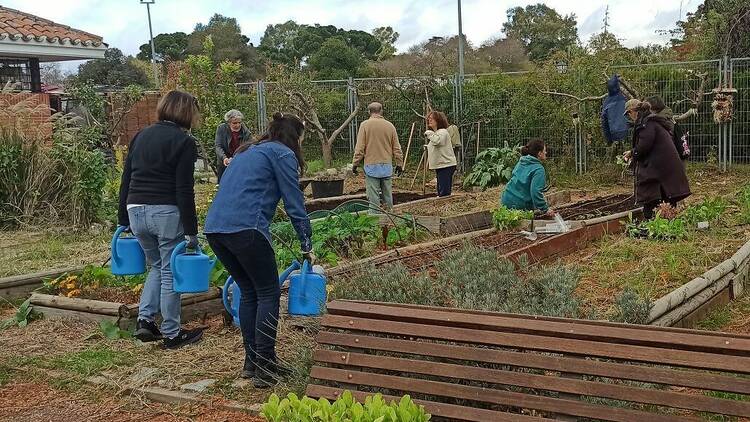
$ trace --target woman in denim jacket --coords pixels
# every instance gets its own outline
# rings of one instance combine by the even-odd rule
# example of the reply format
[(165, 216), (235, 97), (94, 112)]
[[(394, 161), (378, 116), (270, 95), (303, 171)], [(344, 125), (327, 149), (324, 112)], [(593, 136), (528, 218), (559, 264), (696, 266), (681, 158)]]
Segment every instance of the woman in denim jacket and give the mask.
[(204, 230), (213, 251), (239, 286), (241, 294), (239, 313), (241, 330), (246, 354), (242, 374), (246, 378), (253, 378), (254, 386), (261, 388), (273, 385), (284, 370), (276, 361), (275, 347), (280, 298), (277, 267), (269, 229), (279, 201), (283, 199), (285, 209), (300, 240), (303, 257), (312, 262), (311, 227), (304, 205), (304, 197), (299, 187), (299, 174), (305, 168), (299, 142), (304, 132), (304, 125), (297, 117), (276, 112), (266, 134), (259, 143), (242, 145), (224, 174), (216, 196), (208, 212)]

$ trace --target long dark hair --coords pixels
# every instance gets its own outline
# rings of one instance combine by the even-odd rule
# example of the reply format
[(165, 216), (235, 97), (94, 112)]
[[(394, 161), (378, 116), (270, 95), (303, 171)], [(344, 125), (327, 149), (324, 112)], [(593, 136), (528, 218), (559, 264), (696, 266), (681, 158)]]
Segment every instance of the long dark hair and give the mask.
[(297, 159), (300, 171), (304, 173), (306, 166), (302, 153), (299, 141), (303, 134), (305, 127), (301, 120), (296, 115), (275, 112), (272, 120), (269, 124), (266, 132), (262, 134), (256, 142), (250, 142), (243, 144), (237, 149), (236, 154), (242, 153), (254, 145), (264, 142), (272, 141), (281, 143), (293, 151)]
[(530, 155), (538, 158), (538, 154), (544, 150), (545, 146), (544, 141), (540, 138), (535, 138), (530, 140), (529, 140), (527, 144), (521, 148), (521, 154), (525, 156), (526, 155)]

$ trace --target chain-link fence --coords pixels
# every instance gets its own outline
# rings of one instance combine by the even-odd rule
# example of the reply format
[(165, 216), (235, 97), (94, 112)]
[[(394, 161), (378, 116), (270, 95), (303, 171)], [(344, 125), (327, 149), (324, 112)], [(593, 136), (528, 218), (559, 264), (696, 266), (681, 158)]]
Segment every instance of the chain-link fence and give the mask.
[[(436, 78), (407, 77), (403, 78), (374, 78), (307, 82), (305, 89), (328, 136), (341, 125), (359, 103), (359, 112), (333, 143), (334, 160), (347, 161), (352, 155), (359, 125), (367, 118), (366, 105), (374, 100), (383, 104), (385, 117), (395, 125), (404, 151), (412, 137), (409, 160), (418, 161), (421, 154), (427, 104), (447, 114), (450, 121), (460, 126), (466, 164), (470, 166), (478, 152), (487, 148), (520, 145), (535, 137), (542, 137), (548, 145), (548, 156), (559, 164), (580, 171), (614, 163), (616, 156), (631, 145), (629, 138), (618, 144), (608, 145), (601, 131), (601, 101), (598, 97), (606, 91), (606, 76), (616, 73), (624, 78), (630, 88), (641, 98), (659, 94), (688, 132), (692, 161), (724, 164), (750, 162), (750, 59), (734, 59), (613, 66), (598, 75), (590, 69), (567, 68), (554, 75), (540, 75), (533, 72), (517, 72), (497, 74), (467, 75), (459, 87), (455, 76)], [(240, 85), (250, 96), (255, 92), (256, 127), (264, 127), (274, 111), (295, 111), (290, 94), (272, 82), (261, 82)], [(712, 104), (714, 89), (727, 86), (736, 88), (734, 120), (727, 126), (714, 123)], [(318, 135), (309, 134), (303, 149), (309, 159), (320, 158), (321, 152)], [(562, 87), (560, 93), (547, 91), (550, 77)], [(564, 88), (580, 85), (580, 91), (565, 94)]]

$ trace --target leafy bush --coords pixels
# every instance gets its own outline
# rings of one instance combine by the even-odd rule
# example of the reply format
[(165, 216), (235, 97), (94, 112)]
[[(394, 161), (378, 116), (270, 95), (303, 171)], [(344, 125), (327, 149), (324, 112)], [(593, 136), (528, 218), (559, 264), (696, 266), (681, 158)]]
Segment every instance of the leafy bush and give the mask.
[(564, 266), (543, 267), (526, 274), (519, 274), (511, 261), (498, 258), (496, 252), (470, 245), (447, 253), (437, 264), (437, 274), (433, 277), (423, 274), (411, 274), (400, 262), (378, 268), (368, 267), (350, 279), (336, 280), (332, 285), (331, 297), (337, 299), (368, 300), (438, 306), (447, 306), (468, 309), (567, 317), (579, 317), (580, 302), (573, 294), (580, 278), (577, 272)]
[[(376, 242), (379, 231), (379, 221), (377, 217), (368, 214), (343, 212), (336, 214), (331, 214), (323, 219), (316, 220), (312, 222), (313, 235), (312, 240), (314, 250), (319, 260), (333, 265), (337, 264), (340, 257), (347, 257), (351, 258), (369, 254), (372, 250), (371, 246)], [(296, 234), (290, 222), (286, 221), (271, 224), (271, 231), (275, 241), (275, 249), (277, 260), (280, 266), (287, 266), (293, 259), (298, 259), (299, 251)]]
[(276, 394), (272, 394), (261, 409), (261, 415), (270, 422), (315, 422), (338, 421), (376, 422), (425, 422), (431, 420), (431, 415), (427, 414), (422, 406), (415, 404), (408, 395), (402, 397), (399, 403), (386, 403), (381, 394), (367, 397), (364, 404), (357, 402), (349, 391), (345, 391), (333, 404), (324, 398), (317, 400), (304, 396), (300, 399), (297, 395), (290, 393), (285, 399), (280, 399)]
[(632, 237), (645, 237), (657, 240), (673, 240), (682, 239), (687, 236), (687, 231), (685, 222), (682, 218), (677, 218), (670, 220), (663, 218), (658, 214), (651, 220), (643, 221), (639, 223), (630, 222), (627, 227), (628, 234)]
[(464, 186), (468, 187), (473, 186), (478, 186), (484, 189), (491, 187), (497, 186), (510, 180), (513, 169), (520, 157), (518, 147), (512, 148), (506, 145), (504, 148), (489, 148), (479, 153), (476, 158), (475, 163), (471, 171), (466, 177), (464, 181)]
[(493, 211), (492, 217), (494, 225), (498, 230), (505, 230), (519, 226), (522, 220), (531, 220), (533, 217), (533, 211), (516, 210), (507, 208), (507, 207), (501, 205), (499, 208)]
[(688, 225), (693, 226), (700, 222), (711, 222), (719, 219), (725, 211), (727, 207), (727, 202), (720, 198), (707, 198), (701, 203), (689, 207), (684, 210), (681, 217)]
[(435, 281), (427, 275), (423, 274), (412, 275), (400, 262), (376, 268), (372, 265), (361, 268), (352, 279), (342, 279), (330, 284), (332, 289), (330, 293), (331, 299), (368, 300), (386, 302), (419, 304), (423, 305), (446, 306), (450, 303), (448, 295), (447, 286)]
[(611, 321), (636, 324), (648, 324), (650, 312), (654, 304), (647, 298), (643, 298), (634, 291), (630, 287), (626, 287), (618, 296), (615, 303), (615, 313), (610, 319)]

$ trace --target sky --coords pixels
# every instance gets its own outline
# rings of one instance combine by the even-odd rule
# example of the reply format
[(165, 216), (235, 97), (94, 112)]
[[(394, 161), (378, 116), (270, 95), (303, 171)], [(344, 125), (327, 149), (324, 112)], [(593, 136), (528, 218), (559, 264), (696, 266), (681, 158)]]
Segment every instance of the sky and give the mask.
[[(155, 0), (151, 12), (154, 35), (179, 31), (190, 33), (198, 22), (206, 23), (215, 12), (237, 18), (244, 34), (257, 45), (267, 25), (293, 20), (299, 23), (333, 25), (347, 29), (357, 29), (369, 32), (376, 27), (391, 26), (401, 35), (395, 46), (400, 52), (433, 36), (448, 36), (457, 34), (457, 2), (453, 0), (385, 0), (375, 1), (317, 0)], [(689, 12), (694, 12), (702, 0), (613, 0), (607, 1), (577, 0), (462, 0), (463, 29), (470, 43), (477, 45), (502, 36), (501, 29), (507, 18), (506, 12), (509, 8), (543, 2), (563, 14), (576, 14), (580, 39), (585, 42), (591, 35), (602, 31), (605, 9), (609, 6), (610, 30), (628, 47), (653, 43), (665, 43), (670, 37), (656, 34), (657, 30), (672, 29), (679, 18)], [(136, 0), (0, 0), (0, 5), (13, 8), (102, 36), (109, 46), (118, 48), (127, 54), (136, 55), (140, 45), (148, 41), (148, 23), (146, 7)], [(76, 63), (70, 63), (64, 67), (69, 69)]]

